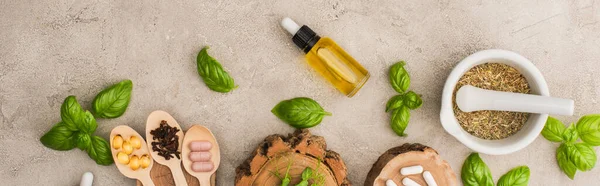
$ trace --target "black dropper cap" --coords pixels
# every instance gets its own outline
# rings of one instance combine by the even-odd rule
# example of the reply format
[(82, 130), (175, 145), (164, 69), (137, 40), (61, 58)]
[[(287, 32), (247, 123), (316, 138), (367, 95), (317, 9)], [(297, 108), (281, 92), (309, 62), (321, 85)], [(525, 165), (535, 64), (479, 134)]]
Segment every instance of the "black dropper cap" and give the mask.
[(308, 53), (319, 40), (321, 38), (314, 31), (304, 24), (296, 33), (292, 38), (293, 42), (306, 53)]

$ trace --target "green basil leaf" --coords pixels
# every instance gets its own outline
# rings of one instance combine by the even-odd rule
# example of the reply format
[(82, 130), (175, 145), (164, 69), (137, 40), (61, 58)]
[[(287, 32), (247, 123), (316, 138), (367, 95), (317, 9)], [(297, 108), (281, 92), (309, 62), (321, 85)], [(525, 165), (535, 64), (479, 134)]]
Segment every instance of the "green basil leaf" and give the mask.
[(64, 101), (61, 107), (61, 118), (64, 123), (64, 126), (68, 129), (72, 131), (78, 131), (79, 129), (78, 124), (79, 124), (83, 114), (84, 114), (84, 111), (79, 104), (76, 99), (75, 96), (68, 96)]
[(88, 134), (88, 135), (92, 135), (95, 131), (97, 128), (97, 123), (92, 113), (88, 111), (85, 111), (85, 113), (83, 113), (82, 117), (79, 122), (77, 126), (79, 130), (84, 132)]
[(576, 127), (580, 137), (581, 137), (582, 141), (583, 141), (593, 146), (599, 146), (600, 144), (600, 114), (595, 114), (593, 115), (587, 115), (582, 117), (577, 123)]
[(389, 75), (390, 80), (391, 84), (395, 91), (402, 94), (403, 93), (407, 90), (410, 84), (410, 78), (407, 71), (405, 70), (404, 65), (407, 64), (403, 61), (401, 61), (396, 63), (390, 68)]
[(478, 153), (473, 153), (464, 161), (461, 172), (461, 176), (464, 186), (493, 186), (494, 184), (492, 179), (491, 172), (487, 165), (483, 161), (480, 157)]
[(307, 180), (311, 177), (313, 172), (312, 168), (308, 167), (306, 167), (304, 171), (303, 171), (301, 176), (302, 178), (302, 180)]
[(91, 138), (90, 134), (83, 132), (77, 132), (75, 135), (76, 144), (79, 149), (84, 150), (88, 149), (91, 145)]
[(295, 185), (296, 186), (308, 186), (308, 181), (304, 180), (302, 180), (302, 181)]
[(41, 143), (45, 146), (52, 149), (57, 150), (63, 151), (70, 150), (76, 147), (76, 140), (74, 134), (74, 132), (68, 128), (66, 124), (63, 122), (59, 122), (49, 131), (40, 138)]
[(285, 177), (282, 181), (282, 182), (281, 186), (288, 186), (291, 181), (292, 180), (288, 177)]
[(562, 171), (572, 180), (573, 180), (577, 170), (577, 166), (571, 161), (569, 159), (569, 153), (567, 147), (571, 145), (568, 145), (563, 143), (557, 149), (556, 154), (556, 158), (559, 166)]
[(93, 110), (97, 117), (104, 118), (116, 118), (124, 114), (127, 108), (130, 101), (133, 85), (131, 80), (124, 80), (107, 88), (101, 91), (95, 98), (92, 104)]
[(595, 165), (597, 158), (596, 154), (594, 150), (590, 145), (583, 143), (576, 143), (578, 144), (571, 145), (567, 145), (566, 150), (567, 148), (567, 153), (568, 159), (579, 169), (577, 170), (586, 171), (591, 170)]
[(86, 150), (90, 158), (94, 160), (97, 164), (102, 165), (109, 165), (113, 163), (112, 155), (111, 154), (110, 147), (107, 141), (104, 139), (98, 136), (93, 136), (91, 139), (91, 144), (87, 150)]
[(565, 142), (566, 143), (571, 144), (576, 142), (578, 138), (578, 134), (576, 129), (575, 128), (574, 124), (571, 124), (563, 133), (563, 135), (562, 135)]
[(544, 128), (541, 133), (543, 137), (550, 141), (555, 142), (562, 142), (564, 141), (563, 134), (566, 129), (565, 125), (560, 121), (557, 119), (552, 117), (548, 117), (548, 118), (544, 127)]
[(404, 103), (409, 109), (413, 110), (418, 108), (422, 106), (423, 103), (421, 98), (420, 95), (419, 95), (412, 91), (410, 91), (404, 94)]
[(197, 65), (198, 73), (201, 77), (207, 86), (212, 90), (217, 92), (226, 93), (236, 88), (233, 78), (224, 70), (219, 62), (208, 54), (207, 51), (210, 48), (206, 45), (199, 53), (197, 57)]
[(317, 102), (309, 98), (301, 97), (282, 101), (275, 106), (271, 111), (273, 114), (291, 126), (298, 129), (307, 128), (313, 127), (319, 124), (322, 120), (324, 116), (330, 116), (331, 114), (323, 109)]
[(520, 166), (511, 170), (500, 178), (498, 182), (497, 186), (527, 186), (529, 181), (530, 175), (530, 169), (526, 166)]
[(386, 107), (386, 112), (392, 111), (399, 108), (403, 106), (404, 96), (402, 95), (398, 95), (394, 96), (387, 102)]
[(390, 123), (391, 127), (395, 133), (399, 136), (407, 136), (404, 132), (409, 122), (410, 116), (410, 110), (405, 106), (404, 106), (399, 109), (394, 110), (391, 117), (391, 121)]

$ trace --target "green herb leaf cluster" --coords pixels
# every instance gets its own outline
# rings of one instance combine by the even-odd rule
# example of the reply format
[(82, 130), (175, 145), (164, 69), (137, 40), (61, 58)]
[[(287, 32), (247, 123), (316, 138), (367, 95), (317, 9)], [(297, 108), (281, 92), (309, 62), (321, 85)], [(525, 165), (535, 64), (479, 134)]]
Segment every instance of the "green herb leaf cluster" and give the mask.
[[(583, 116), (576, 124), (571, 124), (568, 128), (560, 121), (557, 119), (549, 116), (544, 128), (541, 133), (546, 139), (552, 142), (557, 142), (561, 143), (556, 152), (556, 156), (557, 162), (560, 168), (570, 179), (574, 179), (577, 170), (584, 171), (588, 171), (595, 167), (597, 156), (593, 147), (600, 145), (600, 115), (596, 114)], [(581, 138), (581, 142), (577, 141)]]
[(208, 54), (207, 51), (210, 48), (206, 45), (199, 53), (197, 57), (197, 65), (198, 73), (208, 87), (210, 89), (217, 92), (226, 93), (238, 87), (234, 84), (234, 80), (223, 68), (219, 62)]
[[(478, 153), (473, 153), (464, 161), (461, 172), (461, 178), (464, 185), (469, 186), (494, 186), (494, 184), (490, 170), (483, 160), (480, 157)], [(529, 181), (530, 173), (530, 169), (526, 166), (521, 166), (514, 168), (502, 176), (498, 181), (497, 186), (527, 186)]]
[(393, 88), (400, 94), (393, 97), (387, 102), (385, 112), (392, 112), (391, 121), (390, 123), (391, 127), (396, 134), (400, 136), (407, 136), (404, 132), (409, 122), (410, 118), (410, 111), (418, 108), (422, 106), (423, 102), (420, 96), (414, 92), (410, 91), (406, 92), (410, 85), (410, 78), (407, 72), (404, 67), (406, 63), (404, 61), (400, 61), (393, 65), (390, 69), (389, 74), (390, 82)]
[[(89, 111), (85, 111), (78, 102), (75, 96), (68, 96), (64, 101), (61, 107), (61, 117), (62, 121), (56, 124), (45, 134), (40, 139), (41, 143), (47, 147), (56, 150), (64, 151), (71, 150), (77, 147), (82, 150), (87, 152), (90, 157), (98, 164), (103, 165), (109, 165), (113, 163), (109, 144), (106, 140), (98, 136), (93, 135), (97, 127), (97, 123), (93, 114)], [(97, 95), (94, 101), (92, 108), (97, 117), (112, 118), (121, 116), (125, 111), (128, 105), (132, 89), (132, 82), (129, 80), (125, 80), (104, 90)]]
[(292, 98), (294, 99), (286, 100), (282, 101), (275, 106), (271, 111), (274, 115), (288, 124), (293, 127), (300, 129), (313, 127), (321, 123), (322, 119), (326, 116), (331, 116), (332, 114), (324, 110), (317, 102), (312, 99), (304, 97)]
[[(325, 176), (321, 173), (317, 171), (316, 171), (310, 167), (306, 167), (303, 171), (301, 175), (301, 181), (297, 184), (294, 186), (324, 186), (325, 178)], [(279, 186), (289, 186), (291, 181), (291, 177), (289, 174), (289, 168), (290, 170), (292, 164), (290, 163), (287, 167), (285, 176), (280, 176), (279, 173), (273, 173), (275, 176), (279, 178), (282, 182), (283, 183)], [(317, 169), (318, 169), (320, 165), (320, 161), (316, 168)], [(309, 185), (309, 181), (312, 181), (312, 184)]]

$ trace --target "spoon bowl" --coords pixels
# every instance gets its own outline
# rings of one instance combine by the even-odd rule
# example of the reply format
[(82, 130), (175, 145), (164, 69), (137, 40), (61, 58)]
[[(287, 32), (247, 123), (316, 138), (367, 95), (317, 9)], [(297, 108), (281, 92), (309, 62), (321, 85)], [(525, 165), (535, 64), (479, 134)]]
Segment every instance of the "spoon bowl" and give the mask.
[[(126, 177), (140, 180), (144, 186), (155, 186), (150, 176), (150, 172), (153, 166), (153, 161), (154, 155), (150, 154), (150, 151), (147, 146), (143, 145), (145, 142), (144, 138), (132, 128), (124, 125), (116, 126), (111, 132), (110, 137), (110, 147), (113, 159), (118, 170)], [(118, 149), (113, 149), (113, 138), (118, 135), (123, 136), (123, 139), (128, 139), (132, 136), (135, 136), (140, 139), (142, 144), (140, 149), (134, 150), (131, 155), (137, 155), (139, 158), (143, 155), (148, 155), (150, 158), (150, 165), (145, 168), (140, 168), (134, 171), (127, 165), (122, 164), (118, 162), (117, 154), (122, 150)]]
[(183, 142), (184, 134), (182, 129), (175, 119), (169, 114), (164, 111), (158, 110), (153, 112), (148, 116), (146, 126), (147, 148), (149, 149), (153, 159), (158, 163), (167, 166), (171, 170), (175, 184), (175, 185), (180, 186), (187, 186), (187, 184), (183, 171), (181, 167), (181, 153), (180, 158), (174, 157), (167, 160), (162, 156), (158, 155), (158, 152), (152, 150), (153, 135), (149, 132), (158, 128), (159, 128), (161, 121), (166, 121), (169, 126), (176, 128), (180, 130), (175, 134), (178, 136), (178, 151), (181, 152), (182, 142)]
[[(183, 161), (183, 165), (186, 171), (191, 175), (195, 177), (199, 180), (201, 186), (207, 186), (211, 185), (211, 177), (216, 171), (220, 163), (220, 149), (215, 137), (209, 129), (201, 125), (193, 125), (188, 131), (183, 142), (182, 157)], [(196, 172), (192, 170), (192, 162), (189, 157), (191, 152), (190, 145), (192, 141), (207, 141), (211, 143), (212, 147), (209, 151), (211, 155), (211, 160), (214, 164), (214, 168), (209, 172)]]

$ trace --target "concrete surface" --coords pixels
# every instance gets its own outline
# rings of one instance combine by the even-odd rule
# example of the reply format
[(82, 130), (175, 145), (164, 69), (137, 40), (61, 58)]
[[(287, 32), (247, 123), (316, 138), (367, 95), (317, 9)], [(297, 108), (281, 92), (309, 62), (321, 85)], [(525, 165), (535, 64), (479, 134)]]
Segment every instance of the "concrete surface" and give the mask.
[[(250, 1), (209, 1), (187, 0), (165, 1), (77, 1), (71, 0), (19, 1), (1, 0), (0, 5), (0, 143), (0, 185), (76, 185), (85, 170), (95, 173), (95, 185), (133, 185), (134, 181), (121, 175), (114, 166), (98, 166), (81, 150), (62, 152), (43, 147), (38, 138), (59, 121), (60, 104), (67, 95), (76, 95), (85, 108), (90, 108), (90, 100), (104, 87), (123, 79), (133, 79), (134, 89), (130, 107), (123, 117), (111, 120), (99, 119), (96, 134), (106, 138), (113, 127), (124, 123), (142, 133), (147, 114), (159, 108), (172, 113), (185, 129), (194, 123), (204, 124), (213, 130), (221, 144), (223, 159), (218, 174), (219, 185), (233, 185), (236, 168), (266, 135), (277, 133), (283, 134), (294, 131), (269, 112), (280, 100), (301, 96), (312, 97), (334, 114), (311, 131), (326, 138), (329, 148), (340, 153), (348, 165), (349, 179), (356, 185), (362, 185), (368, 171), (378, 156), (389, 148), (409, 142), (418, 142), (434, 147), (452, 166), (458, 175), (463, 161), (471, 151), (445, 132), (440, 125), (438, 114), (443, 83), (453, 66), (467, 55), (482, 49), (499, 48), (515, 51), (531, 59), (546, 77), (553, 96), (576, 99), (576, 115), (571, 117), (558, 117), (566, 122), (574, 122), (584, 114), (599, 113), (600, 77), (600, 4), (600, 0), (536, 1), (509, 0), (487, 1), (480, 0), (346, 1), (317, 0), (295, 1), (254, 0)], [(289, 35), (277, 24), (284, 15), (309, 25), (321, 35), (333, 38), (371, 72), (372, 78), (354, 98), (346, 98), (310, 69), (303, 60), (302, 52), (292, 44)], [(554, 154), (557, 146), (540, 137), (527, 148), (511, 155), (482, 157), (491, 169), (495, 181), (512, 167), (525, 164), (531, 167), (531, 185), (597, 185), (600, 181), (600, 168), (578, 173), (572, 182), (558, 168)], [(386, 72), (390, 65), (401, 59), (408, 62), (407, 67), (412, 77), (411, 89), (423, 95), (424, 106), (413, 112), (406, 138), (397, 137), (388, 126), (389, 115), (384, 112), (384, 104), (395, 93), (388, 84)], [(205, 45), (211, 46), (210, 54), (217, 58), (236, 80), (239, 88), (230, 94), (211, 92), (198, 77), (195, 62), (196, 53)]]

